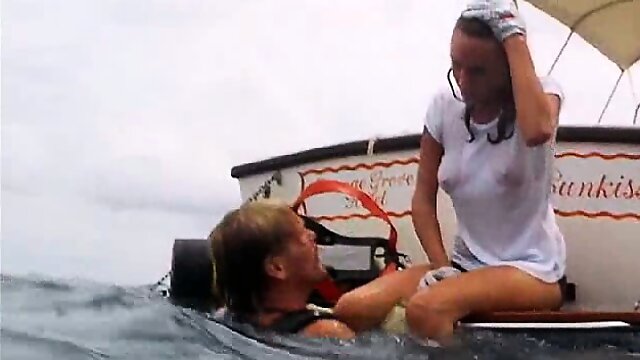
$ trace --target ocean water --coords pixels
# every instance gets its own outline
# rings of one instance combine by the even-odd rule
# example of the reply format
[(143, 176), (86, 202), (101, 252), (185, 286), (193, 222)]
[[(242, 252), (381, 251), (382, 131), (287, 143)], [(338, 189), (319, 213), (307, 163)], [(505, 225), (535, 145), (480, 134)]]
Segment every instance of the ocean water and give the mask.
[(74, 281), (1, 275), (1, 304), (0, 359), (7, 359), (209, 359), (301, 359), (527, 359), (597, 359), (640, 358), (640, 332), (578, 333), (508, 333), (485, 331), (468, 331), (457, 334), (452, 344), (441, 348), (428, 347), (419, 344), (404, 336), (394, 336), (380, 332), (363, 333), (354, 340), (308, 339), (297, 336), (281, 336), (257, 331), (247, 326), (225, 323), (200, 312), (174, 305), (150, 286), (130, 287), (113, 286), (78, 280)]

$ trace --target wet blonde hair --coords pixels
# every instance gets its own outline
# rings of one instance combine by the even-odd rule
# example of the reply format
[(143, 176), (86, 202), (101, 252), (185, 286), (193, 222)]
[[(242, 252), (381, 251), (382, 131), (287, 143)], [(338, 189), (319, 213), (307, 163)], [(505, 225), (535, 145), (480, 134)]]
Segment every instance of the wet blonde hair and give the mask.
[(240, 314), (253, 314), (260, 310), (263, 294), (266, 289), (268, 279), (264, 265), (267, 258), (282, 252), (288, 240), (295, 235), (296, 223), (296, 215), (287, 204), (278, 200), (259, 200), (244, 205), (227, 213), (211, 233), (209, 237), (211, 244), (214, 267), (214, 289), (230, 311)]

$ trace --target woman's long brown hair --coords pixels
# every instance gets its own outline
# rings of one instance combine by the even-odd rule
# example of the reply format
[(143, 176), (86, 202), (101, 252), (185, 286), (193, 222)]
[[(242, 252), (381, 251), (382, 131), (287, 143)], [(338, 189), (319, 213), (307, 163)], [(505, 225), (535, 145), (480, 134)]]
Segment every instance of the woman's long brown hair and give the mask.
[[(516, 114), (515, 103), (511, 86), (509, 85), (508, 91), (502, 106), (502, 111), (499, 117), (497, 127), (497, 131), (495, 135), (487, 134), (487, 140), (492, 144), (497, 144), (512, 137), (514, 133)], [(462, 31), (465, 35), (477, 38), (484, 39), (491, 41), (497, 41), (490, 27), (486, 23), (479, 19), (473, 18), (465, 18), (461, 17), (456, 21), (455, 29)], [(473, 142), (476, 138), (470, 126), (472, 109), (473, 110), (472, 106), (466, 105), (463, 118), (469, 137), (468, 141)], [(452, 84), (451, 79), (452, 68), (447, 75), (447, 79), (454, 96), (458, 99)]]

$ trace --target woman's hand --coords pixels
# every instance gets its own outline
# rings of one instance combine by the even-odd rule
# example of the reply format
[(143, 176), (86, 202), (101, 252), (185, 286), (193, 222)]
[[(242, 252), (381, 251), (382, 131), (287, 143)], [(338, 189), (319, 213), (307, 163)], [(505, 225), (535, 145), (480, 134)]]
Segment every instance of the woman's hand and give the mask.
[(539, 80), (524, 36), (526, 32), (524, 21), (520, 16), (513, 0), (472, 0), (461, 16), (465, 18), (477, 18), (490, 26), (495, 35), (503, 44), (508, 60), (516, 112), (516, 122), (522, 137), (528, 147), (535, 147), (547, 143), (554, 136), (557, 125), (560, 106), (559, 97), (545, 94)]
[(526, 35), (526, 29), (525, 23), (521, 16), (513, 0), (473, 0), (462, 13), (462, 17), (467, 18), (477, 18), (487, 23), (491, 28), (498, 39), (502, 41), (513, 35)]
[(457, 276), (462, 272), (457, 269), (450, 266), (443, 266), (436, 269), (427, 272), (420, 280), (418, 286), (418, 290), (425, 288), (434, 284), (444, 279)]

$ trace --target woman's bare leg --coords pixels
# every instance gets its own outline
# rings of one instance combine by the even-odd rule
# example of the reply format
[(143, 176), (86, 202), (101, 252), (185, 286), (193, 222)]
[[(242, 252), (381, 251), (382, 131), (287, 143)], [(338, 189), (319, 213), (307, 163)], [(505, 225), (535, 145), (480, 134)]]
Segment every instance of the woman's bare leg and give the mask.
[(410, 300), (406, 310), (407, 323), (412, 333), (419, 337), (439, 340), (445, 339), (452, 334), (455, 322), (472, 313), (503, 311), (548, 310), (559, 308), (562, 302), (560, 289), (557, 283), (546, 283), (514, 267), (508, 266), (492, 266), (460, 274), (456, 277), (446, 279), (415, 294)]
[(430, 265), (424, 264), (412, 266), (404, 270), (389, 274), (376, 279), (343, 295), (339, 300), (333, 310), (334, 316), (346, 323), (353, 329), (357, 331), (369, 330), (380, 325), (394, 306), (404, 301), (408, 301), (416, 292), (417, 285), (424, 274), (431, 269)]

